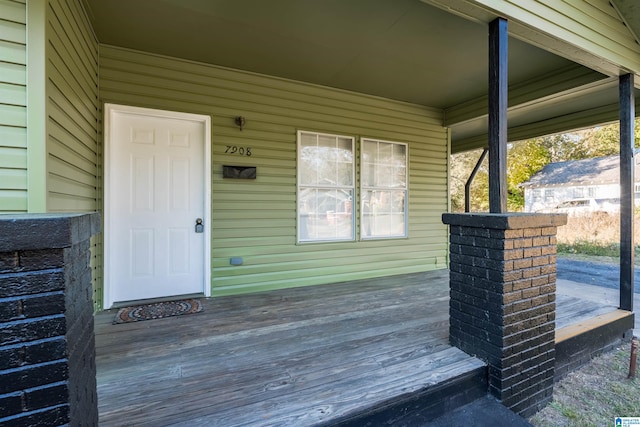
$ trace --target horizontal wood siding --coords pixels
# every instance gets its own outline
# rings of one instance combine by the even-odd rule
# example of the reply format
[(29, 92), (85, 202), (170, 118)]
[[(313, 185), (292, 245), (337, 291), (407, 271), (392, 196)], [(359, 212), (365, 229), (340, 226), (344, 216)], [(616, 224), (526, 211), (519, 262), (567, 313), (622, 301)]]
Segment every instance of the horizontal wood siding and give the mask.
[[(441, 221), (441, 213), (447, 209), (447, 133), (442, 124), (442, 111), (323, 87), (105, 46), (100, 46), (100, 92), (102, 102), (114, 103), (211, 115), (212, 124), (212, 294), (219, 295), (316, 284), (423, 271), (446, 267), (447, 232)], [(409, 208), (409, 239), (402, 239), (312, 244), (296, 244), (296, 133), (299, 129), (359, 137), (366, 137), (408, 143), (410, 156)], [(257, 166), (257, 179), (240, 181), (222, 178), (222, 165)], [(250, 147), (252, 156), (242, 156), (225, 153), (227, 146)], [(246, 117), (246, 126), (241, 130), (233, 123), (236, 116)], [(230, 257), (243, 257), (242, 266), (230, 266)]]
[(47, 125), (47, 211), (96, 211), (97, 187), (97, 167), (98, 91), (98, 47), (97, 40), (80, 2), (69, 0), (49, 0), (49, 9), (47, 13), (49, 43), (47, 69), (48, 120)]
[[(615, 9), (608, 0), (474, 0), (474, 3), (481, 4), (503, 15), (516, 20), (526, 26), (548, 34), (568, 44), (584, 50), (597, 57), (616, 65), (636, 72), (640, 72), (640, 47)], [(588, 66), (598, 67), (598, 64), (584, 64)]]
[(26, 126), (27, 122), (26, 101), (27, 92), (26, 79), (26, 1), (0, 0), (0, 212), (26, 212), (28, 208), (27, 199), (27, 145)]

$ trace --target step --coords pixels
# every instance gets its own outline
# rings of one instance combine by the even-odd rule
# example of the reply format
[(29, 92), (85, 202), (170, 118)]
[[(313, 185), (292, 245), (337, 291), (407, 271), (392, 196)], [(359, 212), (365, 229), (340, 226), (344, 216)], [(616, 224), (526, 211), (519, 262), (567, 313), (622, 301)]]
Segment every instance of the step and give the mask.
[(464, 426), (485, 427), (533, 427), (528, 421), (511, 411), (491, 396), (485, 394), (485, 396), (445, 414), (429, 422), (422, 424), (406, 424), (407, 427), (411, 426), (438, 427)]
[(457, 408), (462, 407), (486, 395), (488, 389), (487, 380), (487, 366), (481, 366), (443, 382), (409, 393), (400, 395), (369, 407), (361, 407), (359, 411), (337, 420), (332, 420), (323, 425), (330, 426), (348, 427), (385, 426), (421, 426), (428, 421), (449, 413)]

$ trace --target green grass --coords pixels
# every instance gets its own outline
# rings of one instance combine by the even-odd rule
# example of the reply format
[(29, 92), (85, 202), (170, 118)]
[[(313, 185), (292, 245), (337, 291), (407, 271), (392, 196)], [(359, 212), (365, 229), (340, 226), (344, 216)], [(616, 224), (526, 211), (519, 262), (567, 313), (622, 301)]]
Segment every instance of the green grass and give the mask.
[(640, 370), (635, 379), (627, 379), (629, 366), (630, 350), (630, 344), (626, 343), (623, 348), (615, 350), (599, 357), (580, 369), (569, 374), (566, 378), (555, 384), (554, 389), (553, 401), (545, 408), (528, 420), (536, 427), (550, 427), (565, 426), (574, 427), (597, 426), (613, 426), (615, 417), (640, 417)]
[[(557, 244), (557, 253), (560, 255), (577, 255), (600, 256), (617, 258), (620, 254), (620, 247), (618, 243), (606, 244), (602, 244), (597, 242), (583, 241), (578, 241), (572, 244), (560, 243)], [(636, 256), (640, 255), (640, 246), (635, 246), (635, 253)]]
[[(572, 244), (558, 243), (557, 248), (558, 254), (576, 254), (596, 256), (619, 257), (620, 251), (619, 244), (601, 244), (596, 242), (582, 241), (578, 241)], [(636, 247), (636, 253), (639, 251)]]

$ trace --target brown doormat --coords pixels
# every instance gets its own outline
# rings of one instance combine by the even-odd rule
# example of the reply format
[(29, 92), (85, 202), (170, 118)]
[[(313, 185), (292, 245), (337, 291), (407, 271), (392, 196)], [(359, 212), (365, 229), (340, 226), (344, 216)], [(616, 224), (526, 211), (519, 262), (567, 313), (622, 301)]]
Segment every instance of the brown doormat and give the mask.
[(149, 320), (181, 315), (197, 313), (202, 311), (202, 305), (198, 299), (187, 299), (186, 300), (172, 301), (149, 304), (122, 308), (118, 311), (113, 322), (115, 324)]

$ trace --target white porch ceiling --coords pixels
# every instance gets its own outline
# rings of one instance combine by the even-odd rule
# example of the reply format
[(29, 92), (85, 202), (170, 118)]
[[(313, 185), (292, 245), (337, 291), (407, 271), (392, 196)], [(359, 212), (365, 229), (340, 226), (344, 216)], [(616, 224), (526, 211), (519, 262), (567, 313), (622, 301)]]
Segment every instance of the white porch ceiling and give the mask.
[[(417, 0), (84, 0), (100, 43), (118, 46), (307, 82), (439, 108), (446, 111), (444, 124), (451, 127), (455, 151), (484, 145), (486, 130), (486, 96), (488, 84), (488, 29), (485, 25), (467, 20)], [(517, 134), (526, 137), (582, 123), (576, 114), (618, 103), (615, 80), (514, 38), (509, 39), (510, 119)], [(569, 116), (577, 119), (564, 121)]]

